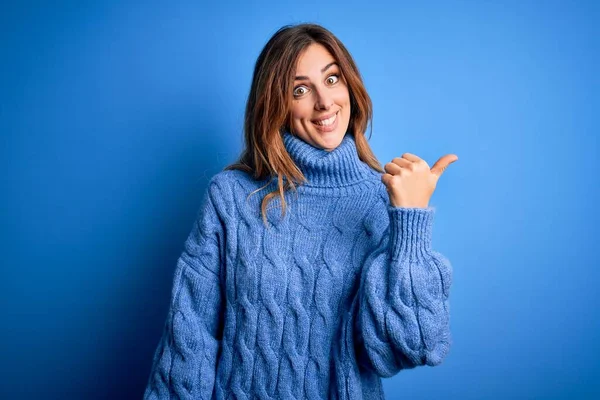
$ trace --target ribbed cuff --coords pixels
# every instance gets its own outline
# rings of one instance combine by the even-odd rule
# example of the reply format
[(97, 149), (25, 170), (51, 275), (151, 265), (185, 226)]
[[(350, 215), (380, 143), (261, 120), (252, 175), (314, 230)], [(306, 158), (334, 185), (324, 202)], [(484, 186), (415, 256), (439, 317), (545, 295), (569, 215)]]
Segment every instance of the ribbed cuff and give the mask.
[(390, 232), (391, 260), (398, 260), (404, 259), (409, 260), (417, 260), (427, 258), (427, 254), (430, 253), (432, 241), (432, 232), (435, 209), (431, 207), (425, 208), (413, 208), (395, 207), (389, 204), (388, 208), (390, 219)]

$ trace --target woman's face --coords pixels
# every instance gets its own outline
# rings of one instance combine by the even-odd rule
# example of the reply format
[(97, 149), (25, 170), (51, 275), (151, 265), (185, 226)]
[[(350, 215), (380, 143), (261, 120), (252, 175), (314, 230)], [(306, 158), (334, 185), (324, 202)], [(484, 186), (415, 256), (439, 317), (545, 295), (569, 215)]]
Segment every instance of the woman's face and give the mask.
[(334, 149), (341, 143), (348, 128), (351, 111), (349, 93), (346, 82), (341, 75), (340, 69), (332, 55), (321, 44), (311, 44), (300, 56), (297, 62), (293, 94), (292, 117), (292, 132), (306, 142), (315, 147), (330, 151)]

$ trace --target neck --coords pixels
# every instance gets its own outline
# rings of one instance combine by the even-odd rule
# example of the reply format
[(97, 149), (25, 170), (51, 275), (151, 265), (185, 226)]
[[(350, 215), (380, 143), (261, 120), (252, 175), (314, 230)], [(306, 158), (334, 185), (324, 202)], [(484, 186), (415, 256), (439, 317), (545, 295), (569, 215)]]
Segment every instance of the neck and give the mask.
[(354, 137), (351, 133), (346, 133), (339, 146), (330, 151), (314, 147), (296, 136), (286, 131), (283, 135), (283, 140), (288, 153), (307, 179), (305, 185), (315, 187), (338, 187), (351, 185), (364, 180), (372, 175), (370, 167), (359, 159)]

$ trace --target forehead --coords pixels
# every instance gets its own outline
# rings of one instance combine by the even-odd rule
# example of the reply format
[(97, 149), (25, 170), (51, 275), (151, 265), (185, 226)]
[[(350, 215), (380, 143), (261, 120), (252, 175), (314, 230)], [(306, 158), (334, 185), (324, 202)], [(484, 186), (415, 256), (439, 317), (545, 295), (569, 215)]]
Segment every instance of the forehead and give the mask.
[(296, 75), (309, 75), (313, 74), (321, 76), (321, 69), (331, 62), (336, 61), (332, 54), (323, 46), (320, 44), (313, 43), (302, 52), (297, 60), (296, 69)]

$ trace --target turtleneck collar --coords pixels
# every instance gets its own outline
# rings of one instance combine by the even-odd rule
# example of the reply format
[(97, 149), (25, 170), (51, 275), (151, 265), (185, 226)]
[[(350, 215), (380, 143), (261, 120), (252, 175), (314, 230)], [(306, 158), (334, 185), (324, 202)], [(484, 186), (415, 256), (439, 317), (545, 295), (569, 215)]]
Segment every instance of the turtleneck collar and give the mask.
[(298, 137), (293, 135), (286, 130), (283, 135), (284, 144), (291, 157), (303, 173), (308, 182), (304, 185), (316, 187), (334, 187), (347, 186), (364, 180), (372, 175), (371, 168), (359, 159), (354, 136), (350, 133), (346, 133), (340, 145), (331, 151), (314, 147)]

